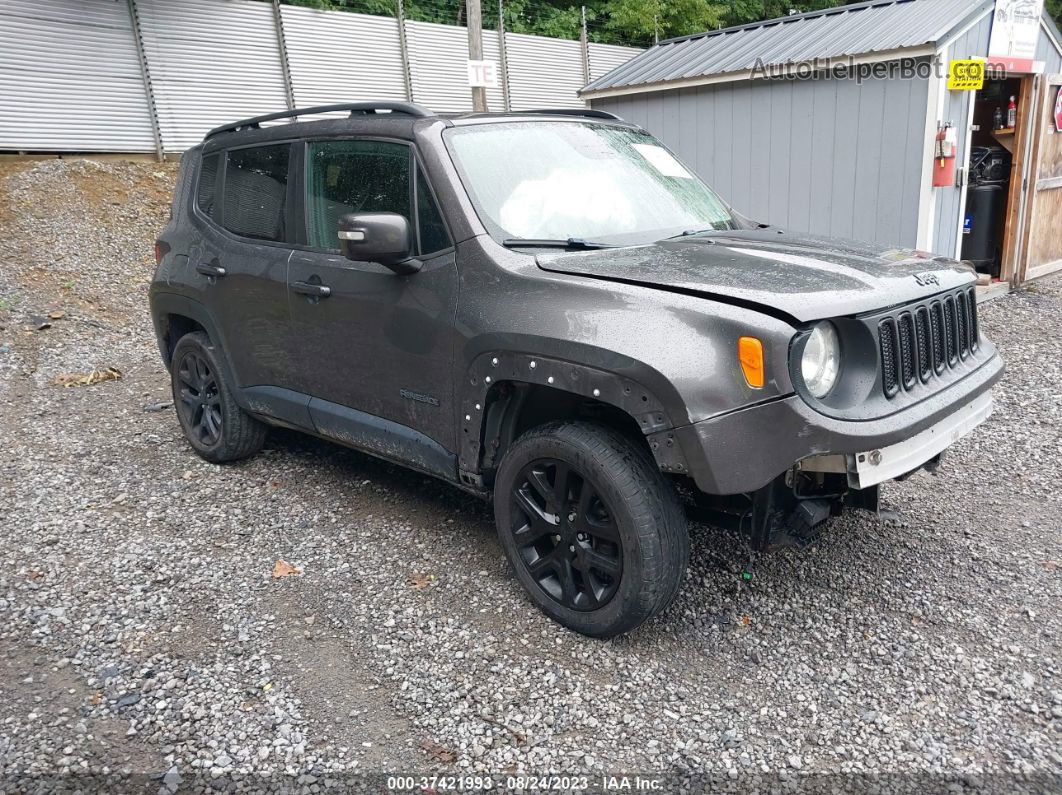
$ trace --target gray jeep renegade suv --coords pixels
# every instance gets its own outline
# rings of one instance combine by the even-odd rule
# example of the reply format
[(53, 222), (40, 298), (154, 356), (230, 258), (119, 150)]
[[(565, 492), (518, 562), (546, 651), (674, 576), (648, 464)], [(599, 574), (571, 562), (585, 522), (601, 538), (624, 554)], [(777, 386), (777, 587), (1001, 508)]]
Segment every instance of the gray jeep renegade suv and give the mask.
[[(688, 560), (687, 506), (746, 533), (752, 549), (806, 542), (825, 519), (847, 507), (876, 510), (878, 484), (937, 464), (944, 449), (991, 414), (991, 388), (1003, 368), (994, 346), (979, 333), (971, 269), (958, 262), (916, 251), (816, 238), (749, 221), (735, 212), (646, 132), (604, 112), (563, 110), (443, 116), (406, 103), (377, 102), (308, 109), (253, 118), (215, 129), (183, 158), (170, 222), (159, 238), (150, 306), (182, 429), (196, 453), (215, 463), (250, 456), (261, 448), (268, 425), (299, 429), (427, 473), (492, 499), (500, 541), (520, 581), (543, 612), (578, 632), (603, 638), (629, 630), (665, 608), (679, 589)], [(327, 111), (327, 118), (291, 122)]]

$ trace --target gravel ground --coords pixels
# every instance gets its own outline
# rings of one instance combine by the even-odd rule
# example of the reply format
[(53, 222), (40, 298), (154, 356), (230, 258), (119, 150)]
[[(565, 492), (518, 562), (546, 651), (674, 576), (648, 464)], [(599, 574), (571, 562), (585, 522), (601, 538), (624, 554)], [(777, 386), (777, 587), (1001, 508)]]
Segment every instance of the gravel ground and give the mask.
[[(323, 442), (278, 431), (255, 460), (221, 467), (199, 460), (181, 438), (169, 401), (168, 380), (155, 348), (145, 301), (154, 234), (165, 222), (173, 165), (54, 160), (0, 165), (0, 732), (0, 789), (46, 789), (95, 775), (111, 789), (368, 787), (367, 773), (440, 774), (576, 774), (601, 788), (603, 775), (659, 776), (666, 792), (696, 774), (695, 787), (855, 789), (860, 782), (898, 791), (961, 789), (1056, 791), (1062, 786), (1062, 672), (1059, 661), (1062, 593), (1062, 443), (1062, 278), (1050, 279), (982, 306), (982, 327), (1001, 347), (1009, 366), (992, 420), (953, 449), (936, 476), (923, 473), (883, 490), (890, 520), (854, 513), (834, 521), (811, 548), (760, 556), (750, 584), (737, 577), (746, 560), (734, 537), (693, 525), (693, 566), (678, 601), (664, 616), (626, 637), (603, 643), (571, 634), (534, 611), (506, 566), (486, 505), (442, 484)], [(57, 376), (115, 367), (122, 378), (86, 386), (56, 386)], [(278, 559), (301, 571), (283, 579), (271, 576)]]

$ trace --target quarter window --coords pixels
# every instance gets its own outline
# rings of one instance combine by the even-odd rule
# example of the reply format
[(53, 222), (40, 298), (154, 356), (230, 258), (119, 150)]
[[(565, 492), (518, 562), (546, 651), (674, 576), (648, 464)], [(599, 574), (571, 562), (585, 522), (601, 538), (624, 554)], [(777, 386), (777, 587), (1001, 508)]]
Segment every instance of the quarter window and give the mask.
[(432, 253), (447, 248), (452, 245), (438, 207), (428, 187), (427, 182), (422, 171), (418, 165), (416, 186), (419, 232), (420, 240), (419, 253), (423, 255)]
[(209, 217), (214, 217), (216, 181), (221, 157), (219, 152), (202, 158), (197, 188), (196, 200), (199, 210)]
[(410, 219), (410, 150), (406, 145), (392, 142), (363, 140), (311, 142), (308, 157), (307, 234), (309, 246), (332, 250), (338, 250), (338, 220), (343, 214), (369, 212), (393, 212)]
[(240, 236), (269, 241), (283, 241), (285, 237), (284, 225), (290, 145), (283, 144), (232, 150), (228, 151), (224, 183), (224, 211), (222, 223), (226, 229)]

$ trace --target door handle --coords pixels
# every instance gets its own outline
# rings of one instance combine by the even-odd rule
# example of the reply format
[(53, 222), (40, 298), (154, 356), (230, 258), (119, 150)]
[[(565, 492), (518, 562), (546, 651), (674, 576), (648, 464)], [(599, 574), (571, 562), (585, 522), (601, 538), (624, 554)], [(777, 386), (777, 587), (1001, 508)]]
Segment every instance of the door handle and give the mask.
[(221, 266), (216, 258), (207, 263), (199, 263), (196, 267), (197, 272), (208, 277), (219, 278), (225, 276), (226, 272), (225, 268)]
[(330, 287), (320, 284), (316, 284), (300, 281), (294, 281), (290, 286), (293, 292), (315, 298), (323, 298), (328, 297), (331, 293)]

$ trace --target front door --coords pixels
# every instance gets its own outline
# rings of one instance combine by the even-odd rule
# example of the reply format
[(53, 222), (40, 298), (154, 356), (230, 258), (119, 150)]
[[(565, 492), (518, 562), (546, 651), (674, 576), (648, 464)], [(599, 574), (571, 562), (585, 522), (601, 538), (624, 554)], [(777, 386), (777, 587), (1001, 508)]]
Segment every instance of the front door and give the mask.
[[(427, 438), (449, 451), (455, 450), (452, 371), (454, 325), (457, 297), (457, 275), (454, 250), (436, 204), (410, 145), (403, 142), (369, 139), (308, 141), (305, 152), (305, 217), (307, 250), (293, 253), (289, 267), (289, 292), (295, 352), (306, 390), (315, 398), (310, 409), (319, 432), (359, 446), (374, 447), (362, 438), (351, 438), (349, 423), (364, 424), (374, 417), (385, 421), (383, 437), (400, 438), (410, 429), (409, 439)], [(414, 250), (423, 261), (423, 268), (413, 275), (401, 276), (378, 264), (346, 260), (338, 251), (337, 221), (342, 214), (358, 212), (395, 212), (409, 217), (414, 233)], [(328, 296), (308, 294), (306, 285), (327, 286)], [(349, 409), (345, 428), (339, 406)], [(397, 447), (392, 458), (407, 458)]]

